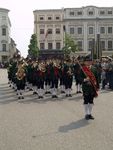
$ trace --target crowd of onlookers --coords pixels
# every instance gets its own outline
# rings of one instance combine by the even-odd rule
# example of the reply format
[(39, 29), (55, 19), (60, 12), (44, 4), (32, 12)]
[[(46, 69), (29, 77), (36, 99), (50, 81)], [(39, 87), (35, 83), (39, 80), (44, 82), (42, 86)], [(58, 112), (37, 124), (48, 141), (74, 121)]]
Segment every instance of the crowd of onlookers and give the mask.
[(8, 62), (4, 63), (0, 62), (0, 68), (7, 68), (9, 64)]

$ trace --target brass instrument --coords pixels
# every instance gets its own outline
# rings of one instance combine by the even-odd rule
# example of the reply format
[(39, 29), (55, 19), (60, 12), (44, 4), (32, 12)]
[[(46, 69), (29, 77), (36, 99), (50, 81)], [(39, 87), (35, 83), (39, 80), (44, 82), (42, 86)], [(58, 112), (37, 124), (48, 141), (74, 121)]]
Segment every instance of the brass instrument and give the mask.
[(16, 74), (18, 80), (22, 80), (25, 76), (25, 70), (21, 67), (19, 68), (18, 69), (18, 70)]
[(68, 75), (72, 76), (73, 74), (71, 67), (70, 66), (68, 72), (67, 70)]
[(61, 66), (59, 62), (55, 61), (53, 62), (53, 66), (57, 67), (59, 70), (61, 67)]
[(38, 68), (41, 72), (45, 72), (46, 70), (45, 64), (44, 63), (40, 63), (38, 67)]

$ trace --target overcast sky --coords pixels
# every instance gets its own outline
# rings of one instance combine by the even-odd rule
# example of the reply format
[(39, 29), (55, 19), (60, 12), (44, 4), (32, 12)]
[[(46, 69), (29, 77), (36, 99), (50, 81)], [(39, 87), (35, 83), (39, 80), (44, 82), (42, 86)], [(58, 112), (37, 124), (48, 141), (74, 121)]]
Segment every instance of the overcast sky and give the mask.
[(12, 25), (11, 30), (11, 36), (15, 41), (17, 45), (17, 47), (21, 52), (22, 56), (26, 56), (27, 54), (28, 47), (31, 36), (32, 33), (33, 35), (33, 30), (34, 26), (33, 22), (34, 20), (33, 11), (37, 9), (59, 9), (65, 7), (63, 8), (75, 7), (79, 7), (91, 5), (95, 6), (104, 7), (113, 7), (113, 0), (0, 0), (0, 8), (5, 8), (10, 10), (9, 15), (11, 22)]

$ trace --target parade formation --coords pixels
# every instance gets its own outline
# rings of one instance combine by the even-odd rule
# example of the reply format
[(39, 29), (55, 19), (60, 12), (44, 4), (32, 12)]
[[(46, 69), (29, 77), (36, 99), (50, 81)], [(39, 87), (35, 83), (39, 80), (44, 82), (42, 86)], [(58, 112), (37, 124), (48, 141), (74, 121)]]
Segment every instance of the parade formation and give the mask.
[(72, 60), (68, 58), (68, 59), (61, 60), (57, 59), (37, 60), (32, 60), (31, 58), (27, 58), (25, 59), (20, 57), (19, 59), (12, 59), (9, 66), (8, 71), (9, 86), (13, 88), (17, 93), (18, 99), (24, 99), (25, 88), (26, 89), (30, 89), (28, 90), (33, 91), (33, 94), (38, 94), (37, 99), (43, 99), (47, 94), (51, 94), (52, 99), (57, 98), (58, 98), (58, 90), (59, 90), (61, 94), (65, 93), (65, 97), (72, 97), (72, 86), (74, 81), (77, 90), (75, 92), (76, 94), (80, 93), (83, 95), (85, 114), (85, 118), (86, 120), (93, 119), (95, 119), (94, 118), (91, 113), (94, 102), (94, 98), (98, 96), (98, 90), (101, 89), (110, 88), (108, 89), (113, 90), (113, 65), (112, 61), (104, 59), (105, 60), (99, 61), (100, 60), (91, 61), (86, 58), (84, 58), (81, 60), (75, 58)]

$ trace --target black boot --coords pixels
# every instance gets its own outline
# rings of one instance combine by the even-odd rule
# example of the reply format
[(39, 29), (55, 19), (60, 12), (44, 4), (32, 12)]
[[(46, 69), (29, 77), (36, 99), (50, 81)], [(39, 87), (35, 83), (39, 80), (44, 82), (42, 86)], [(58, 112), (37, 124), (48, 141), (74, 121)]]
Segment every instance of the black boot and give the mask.
[(89, 120), (89, 115), (87, 115), (89, 114), (85, 115), (85, 119), (88, 120)]
[(94, 118), (90, 113), (89, 118), (90, 119), (94, 120)]

